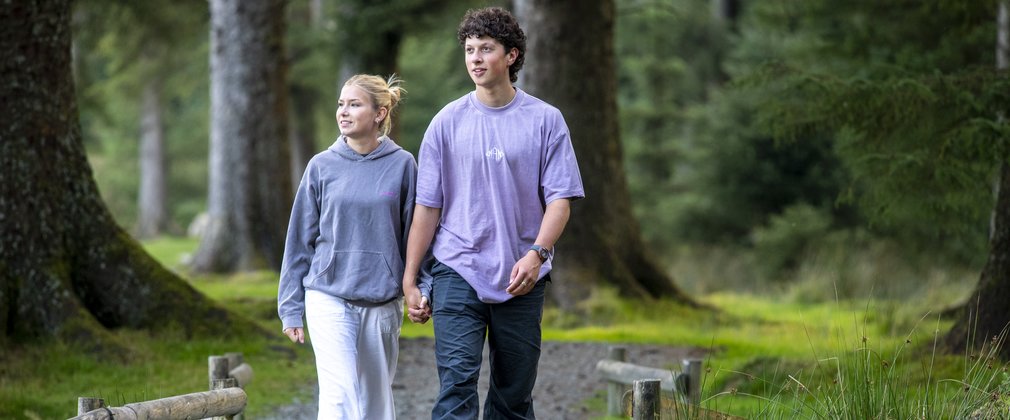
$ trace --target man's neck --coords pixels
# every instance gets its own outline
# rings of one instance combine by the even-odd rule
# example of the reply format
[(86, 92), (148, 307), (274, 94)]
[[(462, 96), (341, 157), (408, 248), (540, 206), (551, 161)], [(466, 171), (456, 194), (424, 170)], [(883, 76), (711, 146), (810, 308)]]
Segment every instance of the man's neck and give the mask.
[(515, 88), (509, 83), (498, 87), (489, 88), (485, 87), (477, 86), (476, 91), (477, 98), (483, 105), (494, 108), (502, 107), (510, 103), (514, 98), (516, 94)]

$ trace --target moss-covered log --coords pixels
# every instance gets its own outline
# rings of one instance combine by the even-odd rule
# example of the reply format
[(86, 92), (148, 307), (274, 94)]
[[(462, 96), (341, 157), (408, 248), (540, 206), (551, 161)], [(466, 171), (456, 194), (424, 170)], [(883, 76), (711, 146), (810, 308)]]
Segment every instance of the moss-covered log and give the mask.
[(137, 242), (117, 225), (101, 199), (83, 147), (71, 66), (70, 0), (26, 0), (7, 4), (0, 9), (0, 95), (3, 105), (0, 114), (0, 305), (0, 347), (32, 339), (57, 338), (99, 351), (118, 347), (107, 330), (116, 328), (171, 329), (193, 335), (226, 334), (254, 329), (253, 324), (217, 306), (145, 253)]

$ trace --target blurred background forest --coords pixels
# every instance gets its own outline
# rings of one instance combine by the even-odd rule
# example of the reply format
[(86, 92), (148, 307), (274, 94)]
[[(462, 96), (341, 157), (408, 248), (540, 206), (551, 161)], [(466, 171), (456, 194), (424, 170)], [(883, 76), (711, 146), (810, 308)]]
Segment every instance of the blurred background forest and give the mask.
[[(834, 1), (617, 0), (616, 41), (620, 134), (633, 208), (648, 246), (676, 281), (691, 295), (725, 290), (774, 292), (812, 301), (871, 296), (900, 299), (935, 292), (950, 305), (948, 287), (960, 284), (958, 296), (966, 297), (986, 257), (996, 169), (1005, 154), (1005, 137), (997, 144), (980, 145), (1006, 127), (951, 126), (966, 116), (955, 107), (984, 107), (992, 104), (956, 102), (958, 95), (975, 95), (978, 86), (950, 82), (949, 91), (929, 92), (920, 77), (966, 76), (979, 68), (995, 68), (996, 2)], [(127, 6), (100, 0), (80, 0), (74, 14), (74, 51), (85, 143), (103, 197), (120, 224), (141, 237), (183, 235), (207, 206), (209, 129), (208, 9), (202, 0)], [(431, 2), (385, 1), (378, 20), (401, 30), (402, 42), (393, 60), (409, 91), (398, 118), (397, 142), (415, 153), (428, 121), (445, 103), (472, 89), (453, 34), (464, 9), (485, 4), (477, 1)], [(315, 153), (335, 140), (334, 104), (348, 51), (367, 50), (373, 38), (340, 13), (347, 4), (308, 0), (288, 3), (286, 34), (291, 136), (307, 138)], [(142, 138), (160, 129), (165, 192), (158, 223), (141, 223)], [(860, 128), (827, 108), (843, 99), (880, 117)], [(960, 146), (949, 146), (951, 129), (961, 133)], [(817, 93), (813, 83), (823, 90), (834, 82), (837, 95)], [(908, 105), (933, 101), (926, 111)], [(953, 99), (918, 97), (949, 93)]]

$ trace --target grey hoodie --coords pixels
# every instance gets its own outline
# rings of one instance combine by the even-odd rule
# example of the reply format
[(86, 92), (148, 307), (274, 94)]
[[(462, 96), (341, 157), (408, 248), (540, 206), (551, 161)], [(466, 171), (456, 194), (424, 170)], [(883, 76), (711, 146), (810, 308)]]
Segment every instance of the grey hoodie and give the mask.
[(297, 191), (291, 214), (281, 270), (278, 295), (278, 312), (284, 328), (303, 326), (305, 289), (318, 290), (360, 305), (371, 306), (389, 301), (402, 295), (401, 279), (403, 274), (407, 235), (414, 205), (417, 166), (414, 157), (387, 137), (380, 138), (380, 145), (368, 155), (362, 156), (349, 147), (342, 135), (332, 146), (312, 158), (308, 164)]

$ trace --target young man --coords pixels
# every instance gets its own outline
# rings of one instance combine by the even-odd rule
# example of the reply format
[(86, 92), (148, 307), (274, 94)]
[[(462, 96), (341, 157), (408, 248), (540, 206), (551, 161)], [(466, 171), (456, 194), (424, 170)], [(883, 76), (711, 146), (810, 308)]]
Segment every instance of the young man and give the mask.
[[(441, 389), (432, 412), (432, 419), (474, 419), (478, 417), (477, 383), (485, 338), (489, 344), (490, 388), (484, 403), (483, 418), (535, 418), (532, 397), (540, 353), (542, 309), (555, 245), (569, 218), (570, 202), (585, 196), (568, 129), (559, 110), (513, 86), (524, 60), (525, 35), (512, 15), (499, 7), (468, 11), (459, 28), (458, 36), (475, 90), (444, 107), (429, 124), (420, 149), (416, 204), (408, 245), (403, 285), (410, 320), (424, 323), (433, 313), (436, 344), (436, 358)], [(418, 272), (430, 245), (433, 258), (424, 271), (432, 277), (432, 283), (417, 284)]]

